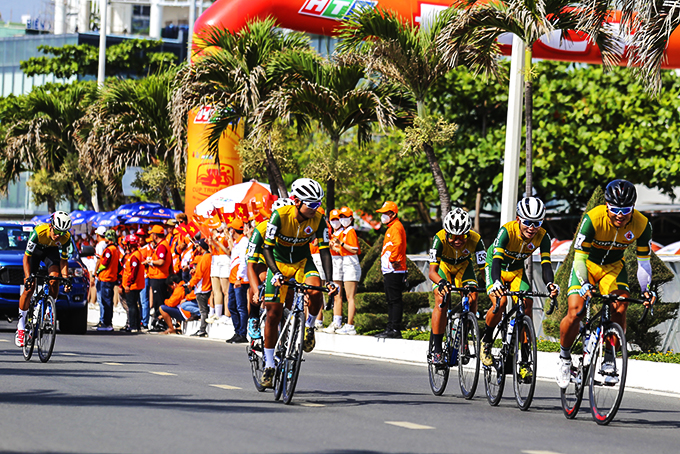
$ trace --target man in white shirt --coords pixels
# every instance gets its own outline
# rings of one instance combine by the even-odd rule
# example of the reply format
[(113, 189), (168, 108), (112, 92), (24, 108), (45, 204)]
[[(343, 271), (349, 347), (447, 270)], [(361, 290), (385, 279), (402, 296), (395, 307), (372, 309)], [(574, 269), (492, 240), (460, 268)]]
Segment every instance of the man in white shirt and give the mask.
[[(103, 226), (99, 226), (95, 231), (97, 242), (95, 248), (96, 263), (95, 270), (99, 269), (99, 267), (102, 255), (107, 246), (104, 236), (107, 228)], [(101, 281), (95, 276), (96, 299), (100, 309), (100, 320), (96, 327), (98, 328), (104, 326), (104, 307), (101, 300)]]
[(247, 298), (249, 286), (247, 275), (247, 267), (246, 263), (247, 255), (248, 238), (243, 234), (244, 228), (244, 223), (240, 218), (236, 218), (227, 225), (227, 227), (233, 241), (234, 246), (232, 250), (229, 277), (228, 306), (231, 316), (235, 332), (234, 336), (226, 342), (229, 343), (247, 343), (246, 335), (247, 331), (248, 313)]

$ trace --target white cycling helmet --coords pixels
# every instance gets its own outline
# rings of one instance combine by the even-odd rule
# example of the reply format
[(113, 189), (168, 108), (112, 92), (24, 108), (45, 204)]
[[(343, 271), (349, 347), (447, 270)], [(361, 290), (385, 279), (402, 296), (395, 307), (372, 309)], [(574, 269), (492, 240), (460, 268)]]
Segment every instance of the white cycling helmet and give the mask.
[(72, 222), (69, 214), (65, 212), (61, 211), (56, 211), (51, 215), (50, 222), (51, 226), (56, 230), (61, 232), (65, 232), (71, 229), (72, 225)]
[(518, 202), (516, 212), (521, 219), (532, 221), (542, 221), (545, 216), (545, 205), (541, 200), (535, 197), (526, 197)]
[(312, 203), (317, 202), (321, 202), (324, 196), (324, 192), (320, 184), (315, 180), (307, 178), (301, 178), (292, 183), (291, 195), (304, 202), (308, 202)]
[(464, 235), (468, 233), (472, 224), (471, 220), (467, 212), (461, 208), (457, 207), (447, 214), (443, 222), (443, 226), (446, 232), (452, 235)]
[(272, 205), (272, 212), (284, 206), (294, 205), (294, 201), (292, 199), (288, 198), (278, 198)]

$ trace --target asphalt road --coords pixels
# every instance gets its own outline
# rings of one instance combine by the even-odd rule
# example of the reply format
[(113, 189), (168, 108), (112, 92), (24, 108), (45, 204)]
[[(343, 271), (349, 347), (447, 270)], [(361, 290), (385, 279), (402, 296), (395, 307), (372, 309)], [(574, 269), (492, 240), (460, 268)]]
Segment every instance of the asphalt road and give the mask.
[(0, 453), (304, 453), (537, 453), (678, 453), (680, 440), (680, 398), (627, 391), (615, 422), (606, 427), (597, 426), (585, 409), (573, 422), (563, 417), (555, 383), (540, 381), (531, 410), (521, 413), (515, 406), (511, 387), (506, 384), (506, 397), (497, 408), (488, 406), (481, 386), (472, 402), (461, 398), (454, 373), (444, 397), (431, 395), (425, 367), (311, 353), (304, 364), (292, 406), (273, 401), (273, 392), (258, 393), (253, 386), (244, 346), (233, 346), (220, 342), (172, 336), (92, 332), (85, 336), (58, 336), (53, 358), (45, 365), (35, 358), (25, 363), (20, 350), (13, 345), (13, 327), (0, 322)]

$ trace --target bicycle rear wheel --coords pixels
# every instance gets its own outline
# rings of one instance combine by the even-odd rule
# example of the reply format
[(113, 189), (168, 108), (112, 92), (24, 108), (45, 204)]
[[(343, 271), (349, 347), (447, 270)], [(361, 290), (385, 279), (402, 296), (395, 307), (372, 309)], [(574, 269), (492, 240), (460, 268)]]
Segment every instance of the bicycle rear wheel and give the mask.
[[(593, 419), (600, 425), (607, 425), (616, 415), (623, 396), (627, 372), (627, 354), (625, 334), (618, 323), (611, 323), (603, 332), (596, 345), (592, 358), (589, 382), (590, 386), (589, 395)], [(610, 361), (607, 365), (607, 360), (613, 359), (613, 368)]]
[(583, 338), (580, 334), (572, 345), (571, 353), (572, 359), (577, 358), (577, 365), (572, 365), (570, 381), (566, 389), (560, 389), (560, 394), (563, 412), (567, 419), (574, 419), (579, 411), (582, 401), (584, 389), (588, 375), (589, 367), (584, 365), (584, 358), (581, 345), (576, 351), (576, 347)]
[(25, 361), (29, 361), (32, 356), (35, 344), (37, 333), (38, 322), (34, 319), (35, 307), (35, 303), (36, 302), (32, 301), (29, 306), (28, 311), (25, 322), (24, 335), (24, 345), (22, 350)]
[(288, 354), (286, 355), (283, 379), (283, 400), (284, 404), (290, 404), (295, 391), (302, 361), (304, 332), (304, 312), (300, 312), (294, 319), (290, 332), (290, 337), (291, 341), (289, 345)]
[(442, 395), (447, 385), (450, 370), (449, 363), (450, 365), (451, 345), (452, 338), (451, 336), (452, 323), (451, 319), (447, 322), (445, 339), (442, 346), (442, 359), (440, 364), (433, 364), (434, 342), (432, 335), (430, 339), (427, 362), (428, 362), (428, 371), (430, 387), (434, 395), (438, 396)]
[(468, 313), (466, 318), (460, 323), (458, 331), (459, 338), (458, 365), (458, 372), (460, 389), (465, 399), (470, 399), (474, 396), (478, 382), (480, 363), (480, 357), (479, 353), (480, 343), (479, 327), (476, 318), (472, 313)]
[(487, 398), (490, 405), (495, 406), (500, 402), (503, 393), (505, 382), (505, 355), (503, 351), (503, 334), (500, 324), (496, 329), (492, 341), (492, 345), (500, 344), (501, 348), (494, 354), (492, 350), (493, 365), (489, 366), (483, 366), (485, 386)]
[(515, 328), (514, 351), (513, 379), (515, 396), (518, 407), (524, 412), (530, 407), (534, 394), (536, 383), (535, 375), (537, 360), (537, 350), (535, 332), (532, 320), (526, 315), (519, 320), (517, 320)]
[(57, 320), (56, 313), (56, 304), (54, 299), (49, 295), (44, 301), (41, 310), (41, 319), (38, 325), (38, 337), (37, 341), (38, 353), (41, 362), (45, 363), (51, 358), (56, 338), (56, 324)]

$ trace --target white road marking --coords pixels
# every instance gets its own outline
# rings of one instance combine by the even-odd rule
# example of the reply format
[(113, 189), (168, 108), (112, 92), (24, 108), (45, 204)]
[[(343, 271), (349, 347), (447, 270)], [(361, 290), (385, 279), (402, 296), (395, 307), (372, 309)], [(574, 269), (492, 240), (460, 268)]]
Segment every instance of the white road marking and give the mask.
[(8, 340), (4, 339), (0, 339), (0, 342), (11, 342)]
[(404, 421), (385, 421), (386, 424), (394, 425), (396, 426), (414, 430), (426, 430), (435, 429), (435, 427), (417, 424), (415, 423)]
[(74, 353), (70, 353), (66, 352), (68, 353), (61, 353), (61, 355), (66, 356), (78, 356), (78, 355)]
[(302, 403), (299, 405), (306, 407), (324, 407), (326, 406), (322, 404), (312, 403)]
[(227, 390), (239, 390), (243, 388), (229, 385), (217, 384), (210, 384), (209, 386)]
[(161, 372), (149, 371), (149, 373), (162, 376), (176, 376), (177, 374), (166, 372)]
[(543, 450), (523, 450), (522, 453), (527, 454), (561, 454), (556, 452)]
[(125, 364), (113, 362), (103, 362), (102, 364), (106, 365), (115, 366), (122, 366)]

